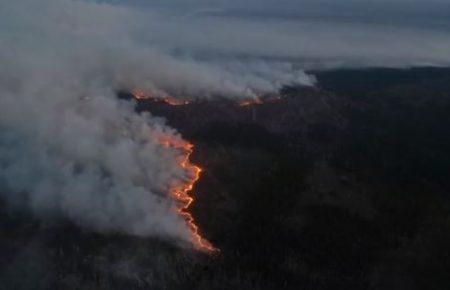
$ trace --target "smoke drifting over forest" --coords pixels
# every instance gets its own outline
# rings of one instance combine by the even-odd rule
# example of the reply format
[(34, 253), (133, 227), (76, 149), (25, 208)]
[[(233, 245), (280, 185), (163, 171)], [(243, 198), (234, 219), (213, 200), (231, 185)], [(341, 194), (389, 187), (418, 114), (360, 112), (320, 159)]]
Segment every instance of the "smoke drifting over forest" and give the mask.
[(158, 140), (159, 135), (169, 136), (174, 140), (181, 140), (181, 136), (161, 119), (148, 115), (135, 115), (133, 105), (117, 99), (116, 92), (121, 89), (132, 90), (137, 88), (157, 96), (172, 95), (179, 97), (252, 97), (262, 93), (275, 93), (284, 85), (314, 85), (316, 79), (303, 70), (313, 68), (375, 65), (406, 66), (423, 64), (444, 65), (450, 63), (448, 32), (398, 26), (387, 31), (380, 25), (330, 24), (324, 22), (264, 20), (260, 18), (248, 19), (228, 14), (224, 11), (201, 6), (186, 14), (168, 9), (82, 1), (56, 0), (20, 0), (0, 2), (0, 192), (11, 207), (29, 211), (41, 218), (67, 218), (79, 225), (101, 232), (118, 232), (147, 236), (170, 237), (179, 240), (189, 240), (188, 228), (173, 209), (173, 201), (166, 195), (172, 183), (186, 179), (188, 173), (178, 166), (179, 152), (175, 149), (162, 147)]

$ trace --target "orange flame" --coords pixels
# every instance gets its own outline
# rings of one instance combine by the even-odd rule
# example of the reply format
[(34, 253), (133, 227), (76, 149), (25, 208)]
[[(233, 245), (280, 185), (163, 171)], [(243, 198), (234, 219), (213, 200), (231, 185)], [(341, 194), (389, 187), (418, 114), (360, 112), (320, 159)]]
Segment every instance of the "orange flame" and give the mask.
[(190, 205), (194, 202), (194, 198), (189, 194), (200, 177), (202, 170), (201, 168), (190, 163), (189, 158), (193, 151), (193, 145), (187, 142), (185, 147), (186, 153), (184, 158), (179, 165), (183, 168), (191, 172), (191, 177), (186, 183), (172, 189), (172, 194), (176, 199), (182, 203), (181, 207), (178, 211), (179, 214), (184, 217), (191, 231), (193, 237), (194, 245), (198, 248), (202, 250), (206, 250), (208, 252), (214, 252), (218, 250), (208, 241), (202, 237), (199, 233), (199, 229), (195, 222), (194, 218), (188, 211)]
[(249, 99), (245, 99), (241, 101), (238, 102), (238, 105), (242, 107), (255, 105), (263, 103), (261, 99), (259, 98), (253, 98)]
[[(189, 194), (193, 189), (195, 183), (199, 180), (202, 169), (190, 162), (190, 157), (193, 152), (194, 145), (180, 138), (176, 138), (171, 134), (166, 134), (163, 132), (157, 132), (154, 137), (160, 145), (167, 148), (173, 148), (179, 150), (182, 154), (178, 160), (178, 164), (188, 175), (187, 179), (183, 181), (178, 181), (171, 186), (170, 193), (171, 197), (181, 205), (175, 210), (185, 221), (190, 231), (192, 243), (196, 249), (210, 253), (218, 252), (219, 250), (213, 246), (210, 242), (205, 239), (200, 235), (198, 226), (196, 225), (195, 220), (189, 210), (190, 207), (194, 201), (194, 198)], [(170, 105), (176, 106), (189, 104), (189, 101), (176, 99), (169, 96), (163, 98), (154, 96), (141, 90), (132, 90), (133, 95), (137, 100), (148, 99), (154, 100), (155, 102), (160, 101)]]
[(138, 100), (150, 99), (156, 102), (163, 102), (169, 105), (174, 106), (188, 105), (190, 102), (189, 100), (185, 100), (179, 99), (169, 96), (162, 97), (154, 96), (153, 95), (148, 93), (141, 90), (132, 90), (132, 95)]
[(150, 98), (152, 97), (148, 97), (148, 95), (142, 91), (136, 89), (131, 92), (134, 97), (138, 100)]
[(200, 235), (198, 226), (196, 225), (195, 220), (191, 213), (189, 212), (189, 208), (194, 201), (194, 198), (189, 194), (193, 189), (195, 183), (199, 180), (202, 169), (190, 162), (190, 157), (193, 152), (194, 145), (180, 138), (174, 138), (173, 135), (161, 133), (155, 136), (161, 146), (168, 148), (173, 148), (179, 150), (181, 153), (178, 163), (180, 167), (188, 173), (187, 179), (183, 181), (178, 181), (170, 187), (170, 195), (181, 205), (176, 209), (178, 214), (184, 218), (190, 231), (192, 243), (196, 249), (210, 253), (218, 252), (219, 250), (213, 246), (210, 242), (205, 239)]
[(278, 95), (270, 95), (272, 96), (265, 95), (267, 96), (251, 98), (244, 99), (238, 102), (238, 105), (242, 107), (258, 105), (268, 103), (274, 103), (279, 101), (282, 100), (282, 97)]
[[(167, 95), (163, 97), (159, 96), (156, 96), (151, 93), (146, 92), (136, 89), (132, 91), (133, 96), (138, 100), (143, 100), (145, 99), (152, 100), (155, 102), (162, 102), (168, 105), (175, 106), (179, 106), (191, 104), (191, 100), (175, 98), (171, 96)], [(259, 105), (269, 103), (274, 103), (283, 99), (280, 95), (273, 95), (275, 94), (270, 95), (266, 94), (267, 95), (263, 95), (250, 98), (244, 98), (237, 101), (237, 105), (241, 107), (245, 107)]]

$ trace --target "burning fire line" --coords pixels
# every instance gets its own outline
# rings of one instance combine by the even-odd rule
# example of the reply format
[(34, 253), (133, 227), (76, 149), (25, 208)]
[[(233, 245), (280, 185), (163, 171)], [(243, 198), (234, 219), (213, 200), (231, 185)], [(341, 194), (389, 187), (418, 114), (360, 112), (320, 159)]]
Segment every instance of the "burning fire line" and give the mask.
[(238, 105), (241, 107), (247, 107), (251, 106), (260, 105), (268, 103), (274, 103), (279, 101), (282, 100), (282, 97), (277, 95), (275, 96), (267, 96), (263, 97), (247, 98), (242, 100), (238, 102)]
[(187, 224), (191, 231), (193, 242), (196, 248), (209, 252), (214, 252), (219, 251), (211, 243), (202, 237), (199, 233), (199, 229), (195, 222), (195, 220), (192, 215), (188, 210), (190, 206), (194, 201), (194, 198), (189, 194), (192, 190), (195, 183), (199, 180), (202, 170), (200, 167), (193, 165), (190, 161), (190, 157), (193, 152), (193, 144), (185, 142), (182, 148), (185, 154), (179, 165), (190, 173), (190, 177), (185, 183), (180, 185), (173, 188), (171, 194), (182, 204), (180, 209), (178, 209), (178, 213), (186, 220)]
[[(199, 180), (202, 169), (190, 162), (190, 157), (193, 152), (194, 145), (182, 139), (174, 139), (171, 135), (161, 134), (156, 138), (162, 146), (168, 148), (174, 148), (181, 151), (182, 155), (179, 160), (179, 166), (190, 174), (187, 179), (187, 181), (172, 185), (170, 192), (171, 196), (178, 202), (179, 202), (181, 207), (177, 208), (177, 213), (184, 218), (190, 231), (192, 243), (196, 249), (211, 253), (220, 251), (216, 248), (212, 244), (200, 235), (198, 226), (196, 225), (195, 220), (189, 210), (190, 207), (194, 201), (194, 198), (189, 194), (193, 189), (195, 183)], [(184, 101), (171, 98), (165, 98), (160, 100), (170, 105), (184, 105), (189, 103), (188, 101)], [(132, 92), (136, 99), (157, 99), (137, 90)]]
[(250, 99), (245, 99), (241, 101), (238, 102), (238, 105), (241, 107), (245, 107), (255, 105), (261, 104), (264, 102), (259, 98), (252, 98)]
[[(181, 182), (172, 186), (170, 193), (173, 198), (180, 203), (180, 207), (177, 209), (177, 213), (185, 219), (191, 234), (191, 239), (195, 247), (200, 250), (211, 253), (220, 251), (212, 245), (212, 244), (200, 235), (198, 226), (196, 225), (194, 217), (192, 215), (189, 211), (190, 206), (194, 202), (194, 198), (189, 194), (192, 190), (196, 182), (199, 180), (202, 169), (190, 162), (190, 157), (193, 152), (194, 145), (182, 139), (173, 139), (172, 136), (161, 134), (158, 138), (160, 145), (169, 148), (174, 148), (181, 151), (183, 154), (179, 161), (179, 166), (190, 174), (186, 182)], [(180, 100), (169, 96), (161, 97), (157, 97), (149, 93), (139, 90), (133, 90), (132, 93), (136, 100), (141, 100), (148, 99), (165, 103), (174, 106), (186, 105), (191, 102), (187, 100)], [(273, 97), (259, 98), (260, 97), (244, 99), (237, 103), (242, 107), (258, 105), (268, 102), (275, 102), (281, 99), (279, 96), (271, 96)]]
[(191, 102), (188, 100), (183, 100), (171, 97), (172, 96), (158, 97), (152, 96), (151, 94), (138, 90), (133, 90), (132, 93), (136, 100), (143, 100), (148, 99), (156, 101), (165, 103), (172, 106), (178, 106), (187, 105)]
[[(159, 102), (164, 103), (168, 105), (175, 106), (181, 106), (190, 104), (192, 100), (184, 100), (175, 98), (169, 95), (165, 95), (164, 97), (160, 96), (155, 96), (154, 94), (146, 92), (139, 90), (133, 90), (132, 93), (136, 100), (151, 100), (155, 102)], [(236, 101), (236, 104), (241, 107), (252, 107), (250, 106), (260, 105), (268, 103), (274, 103), (282, 100), (282, 97), (279, 95), (263, 95), (265, 96), (260, 96), (249, 98), (243, 98)]]

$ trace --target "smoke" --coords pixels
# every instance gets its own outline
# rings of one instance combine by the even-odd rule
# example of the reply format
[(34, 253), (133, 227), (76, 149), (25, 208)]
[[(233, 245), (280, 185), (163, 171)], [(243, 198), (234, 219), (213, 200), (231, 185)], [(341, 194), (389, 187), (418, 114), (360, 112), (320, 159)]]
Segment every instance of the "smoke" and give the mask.
[[(135, 0), (130, 2), (146, 13), (155, 13), (157, 17), (146, 18), (143, 22), (148, 24), (146, 30), (151, 36), (147, 38), (145, 33), (141, 33), (143, 41), (151, 42), (164, 49), (176, 51), (181, 54), (193, 56), (197, 59), (219, 62), (225, 59), (238, 59), (245, 62), (251, 59), (259, 59), (269, 63), (275, 61), (295, 63), (299, 67), (305, 69), (337, 68), (346, 67), (372, 67), (446, 66), (450, 64), (450, 57), (447, 52), (450, 48), (450, 25), (449, 16), (450, 2), (446, 0), (425, 1), (421, 0), (395, 0), (391, 1), (345, 0), (340, 1), (324, 0), (317, 1), (303, 0), (267, 0), (229, 1), (217, 0), (155, 1)], [(131, 1), (107, 0), (124, 4)]]
[[(171, 186), (189, 178), (189, 172), (178, 164), (182, 151), (162, 146), (157, 138), (162, 135), (176, 143), (182, 140), (176, 131), (166, 126), (163, 120), (150, 115), (136, 115), (132, 104), (116, 99), (115, 92), (121, 89), (138, 89), (149, 92), (193, 97), (250, 97), (260, 93), (275, 92), (284, 84), (314, 85), (314, 78), (304, 72), (302, 68), (362, 63), (366, 64), (395, 63), (402, 65), (416, 63), (448, 63), (449, 40), (444, 32), (393, 30), (381, 37), (378, 30), (370, 31), (379, 38), (369, 38), (365, 31), (343, 25), (337, 27), (338, 34), (328, 31), (326, 26), (292, 22), (278, 22), (264, 23), (260, 20), (251, 21), (238, 18), (229, 19), (210, 15), (224, 10), (201, 9), (185, 14), (150, 8), (143, 9), (95, 2), (63, 0), (16, 0), (0, 2), (0, 192), (10, 205), (31, 211), (40, 218), (67, 218), (81, 226), (102, 232), (120, 232), (137, 235), (167, 237), (184, 240), (190, 240), (189, 228), (176, 212), (174, 202), (168, 195)], [(399, 41), (387, 52), (374, 44), (381, 40), (392, 46), (392, 41), (401, 33), (409, 42)], [(354, 35), (349, 41), (341, 41), (340, 34)], [(427, 46), (422, 39), (433, 40)], [(362, 41), (366, 46), (351, 45)], [(316, 39), (320, 45), (312, 45)]]
[[(180, 60), (152, 46), (139, 44), (133, 34), (140, 28), (135, 20), (139, 13), (129, 9), (93, 3), (61, 0), (24, 1), (2, 1), (0, 8), (0, 191), (7, 202), (12, 206), (28, 210), (41, 218), (66, 218), (81, 226), (101, 232), (121, 232), (135, 235), (168, 237), (187, 241), (191, 239), (188, 226), (176, 213), (174, 201), (169, 197), (170, 187), (190, 178), (188, 170), (178, 165), (183, 153), (175, 148), (162, 146), (157, 138), (161, 136), (177, 144), (182, 141), (178, 133), (165, 125), (163, 120), (149, 115), (136, 115), (132, 104), (118, 100), (115, 95), (116, 89), (137, 87), (157, 91), (182, 91), (191, 95), (230, 94), (236, 96), (240, 94), (251, 94), (253, 89), (265, 91), (276, 89), (268, 68), (260, 63), (244, 69), (235, 65), (227, 69), (214, 65), (207, 65), (186, 59)], [(283, 80), (298, 81), (285, 73), (292, 68), (281, 65), (273, 72), (282, 74)], [(244, 78), (234, 75), (237, 71), (245, 73)], [(300, 72), (298, 76), (308, 78)]]
[[(155, 134), (169, 134), (175, 139), (181, 138), (174, 131), (169, 129), (158, 119), (135, 115), (131, 106), (114, 101), (111, 94), (98, 92), (90, 99), (82, 99), (75, 93), (66, 92), (61, 87), (54, 90), (44, 88), (36, 94), (28, 90), (15, 94), (3, 93), (1, 101), (2, 112), (1, 116), (0, 151), (0, 173), (2, 190), (8, 202), (17, 206), (25, 206), (41, 217), (67, 217), (80, 225), (87, 226), (102, 232), (123, 232), (140, 235), (153, 235), (158, 234), (164, 236), (187, 237), (187, 233), (178, 217), (172, 213), (173, 205), (164, 193), (168, 193), (171, 182), (185, 178), (186, 173), (177, 166), (176, 159), (180, 153), (159, 146)], [(45, 94), (44, 98), (39, 98), (39, 94)], [(58, 100), (52, 104), (52, 99)]]
[(146, 26), (139, 20), (157, 15), (145, 15), (133, 9), (89, 2), (63, 0), (21, 1), (1, 1), (0, 7), (0, 193), (11, 206), (30, 211), (40, 218), (66, 218), (81, 226), (101, 232), (117, 232), (146, 236), (156, 236), (192, 242), (192, 234), (188, 225), (177, 213), (177, 203), (169, 196), (172, 187), (192, 178), (188, 168), (180, 167), (179, 162), (185, 152), (162, 145), (159, 139), (163, 137), (176, 145), (183, 142), (179, 134), (165, 125), (163, 120), (149, 115), (136, 115), (132, 104), (117, 99), (115, 92), (120, 89), (138, 89), (164, 93), (180, 92), (189, 96), (210, 96), (218, 94), (234, 97), (251, 96), (257, 92), (273, 91), (284, 82), (310, 82), (309, 76), (287, 64), (255, 62), (248, 66), (235, 62), (225, 66), (177, 57), (155, 45), (141, 41), (140, 35)]

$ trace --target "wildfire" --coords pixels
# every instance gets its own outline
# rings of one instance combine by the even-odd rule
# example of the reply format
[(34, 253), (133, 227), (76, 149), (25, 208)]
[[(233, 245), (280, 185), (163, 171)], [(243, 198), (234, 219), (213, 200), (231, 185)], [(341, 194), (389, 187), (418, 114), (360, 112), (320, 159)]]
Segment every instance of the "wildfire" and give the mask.
[[(200, 235), (198, 227), (193, 216), (189, 211), (190, 206), (194, 202), (194, 198), (190, 194), (196, 182), (199, 180), (202, 169), (190, 162), (190, 157), (193, 152), (194, 145), (180, 138), (175, 138), (171, 135), (165, 134), (160, 132), (160, 135), (155, 136), (161, 145), (168, 148), (173, 148), (178, 150), (182, 153), (178, 162), (179, 166), (188, 173), (187, 179), (183, 181), (179, 181), (171, 186), (170, 194), (180, 205), (177, 209), (178, 214), (183, 217), (186, 222), (191, 234), (191, 241), (197, 249), (211, 253), (220, 251)], [(139, 90), (133, 90), (132, 93), (137, 100), (149, 99), (155, 102), (163, 102), (169, 105), (175, 106), (186, 105), (191, 101), (177, 99), (170, 96), (161, 97)], [(237, 103), (240, 107), (257, 105), (269, 102), (276, 102), (282, 98), (278, 96), (265, 96), (245, 99)]]
[(281, 96), (277, 95), (266, 95), (262, 97), (259, 97), (244, 99), (238, 102), (238, 105), (242, 107), (250, 106), (259, 105), (267, 103), (274, 103), (279, 101), (282, 99)]
[(250, 99), (245, 99), (241, 101), (238, 102), (238, 105), (242, 107), (255, 105), (263, 103), (261, 99), (259, 98), (254, 98)]
[(182, 206), (178, 213), (184, 217), (190, 229), (193, 236), (194, 243), (198, 248), (211, 252), (217, 251), (216, 247), (213, 247), (211, 243), (206, 240), (199, 234), (199, 230), (192, 215), (188, 211), (190, 205), (194, 202), (194, 198), (188, 194), (192, 191), (194, 185), (200, 177), (202, 170), (201, 168), (190, 163), (189, 158), (193, 151), (193, 144), (187, 143), (185, 148), (186, 152), (185, 159), (180, 162), (180, 166), (192, 173), (192, 177), (183, 185), (178, 187), (175, 187), (172, 192), (176, 199), (182, 202)]
[(212, 244), (200, 235), (198, 226), (196, 225), (195, 220), (191, 213), (189, 212), (189, 208), (194, 201), (194, 198), (189, 194), (200, 177), (202, 170), (201, 168), (195, 165), (190, 162), (190, 157), (193, 152), (194, 145), (180, 138), (176, 139), (169, 135), (162, 134), (157, 137), (161, 146), (169, 148), (174, 148), (178, 150), (182, 153), (178, 161), (179, 166), (189, 173), (186, 180), (173, 184), (169, 194), (181, 205), (177, 209), (178, 214), (184, 218), (189, 228), (191, 235), (191, 240), (196, 249), (211, 253), (219, 251)]
[[(133, 96), (138, 100), (151, 100), (154, 102), (161, 102), (173, 106), (179, 106), (186, 105), (190, 104), (192, 100), (190, 100), (175, 98), (169, 95), (163, 94), (164, 96), (157, 95), (137, 89), (132, 91)], [(277, 94), (264, 94), (264, 95), (252, 97), (253, 98), (245, 98), (241, 99), (236, 102), (238, 106), (242, 107), (246, 107), (265, 104), (268, 103), (274, 103), (283, 100), (281, 96)]]
[(141, 90), (133, 90), (132, 93), (134, 97), (138, 100), (150, 99), (156, 102), (163, 102), (169, 105), (174, 106), (180, 106), (189, 104), (190, 102), (189, 100), (185, 100), (174, 98), (170, 96), (167, 95), (163, 97), (155, 96)]
[(191, 232), (192, 242), (197, 249), (209, 252), (214, 252), (218, 250), (199, 234), (199, 230), (191, 213), (188, 211), (190, 206), (194, 202), (194, 198), (189, 194), (194, 187), (194, 185), (200, 177), (202, 170), (201, 168), (191, 163), (189, 159), (193, 151), (194, 145), (181, 139), (179, 140), (161, 139), (160, 141), (162, 146), (175, 148), (181, 151), (183, 154), (179, 161), (180, 167), (187, 171), (189, 175), (187, 180), (178, 184), (173, 185), (170, 193), (175, 200), (179, 202), (181, 206), (177, 210), (179, 215), (184, 218)]

